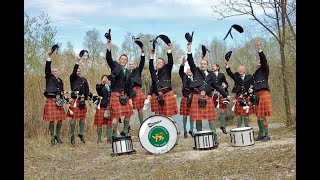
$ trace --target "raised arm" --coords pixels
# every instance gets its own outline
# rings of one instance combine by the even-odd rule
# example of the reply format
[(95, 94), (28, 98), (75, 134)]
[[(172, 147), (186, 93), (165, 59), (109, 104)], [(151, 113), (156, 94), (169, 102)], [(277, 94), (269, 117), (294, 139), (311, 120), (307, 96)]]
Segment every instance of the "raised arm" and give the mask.
[(258, 48), (258, 53), (260, 61), (261, 67), (260, 67), (262, 71), (266, 72), (268, 77), (269, 73), (269, 67), (267, 61), (267, 60), (264, 53), (261, 48), (261, 44), (260, 40), (256, 40), (255, 42), (256, 44), (257, 50)]
[(149, 70), (151, 75), (152, 81), (156, 81), (157, 80), (155, 70), (153, 60), (154, 62), (154, 52), (155, 51), (151, 50), (150, 55), (149, 66)]
[(231, 70), (227, 60), (226, 59), (224, 64), (225, 64), (227, 74), (235, 81), (236, 81), (236, 78), (234, 74)]
[(187, 53), (188, 51), (187, 56), (187, 60), (190, 67), (191, 72), (194, 74), (195, 74), (196, 70), (196, 66), (194, 62), (191, 50), (191, 44), (188, 44), (187, 47)]
[(109, 41), (108, 40), (107, 45), (106, 60), (108, 64), (112, 71), (114, 68), (114, 64), (112, 58), (111, 49), (111, 45), (112, 47), (111, 41)]
[(142, 72), (144, 67), (145, 61), (145, 56), (144, 52), (141, 56), (141, 61), (140, 59), (139, 67), (138, 67), (141, 74)]
[(173, 56), (171, 52), (172, 45), (170, 42), (167, 47), (167, 51), (168, 61), (167, 66), (168, 64), (168, 68), (170, 71), (171, 73), (173, 66)]

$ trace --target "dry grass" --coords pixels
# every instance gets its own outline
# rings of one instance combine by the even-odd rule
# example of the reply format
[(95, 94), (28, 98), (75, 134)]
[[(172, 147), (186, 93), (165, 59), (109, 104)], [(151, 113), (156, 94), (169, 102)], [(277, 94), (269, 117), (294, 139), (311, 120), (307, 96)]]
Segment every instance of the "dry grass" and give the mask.
[[(61, 137), (65, 144), (50, 147), (50, 137), (41, 137), (25, 139), (25, 156), (24, 163), (25, 167), (24, 172), (25, 179), (156, 179), (264, 179), (296, 179), (296, 144), (295, 142), (296, 132), (294, 128), (289, 129), (285, 128), (282, 124), (270, 123), (270, 132), (272, 140), (269, 142), (255, 142), (254, 146), (240, 147), (233, 147), (229, 145), (230, 139), (229, 134), (224, 136), (218, 128), (218, 133), (220, 144), (218, 149), (203, 151), (197, 151), (192, 149), (193, 145), (193, 138), (189, 137), (185, 139), (181, 136), (179, 143), (175, 148), (165, 154), (157, 155), (150, 154), (142, 148), (136, 137), (133, 137), (134, 149), (138, 152), (135, 154), (111, 157), (111, 145), (106, 144), (106, 139), (103, 139), (103, 144), (96, 144), (96, 135), (88, 135), (86, 144), (81, 144), (78, 138), (74, 147), (70, 145), (69, 135)], [(227, 130), (234, 128), (234, 126), (229, 126)]]

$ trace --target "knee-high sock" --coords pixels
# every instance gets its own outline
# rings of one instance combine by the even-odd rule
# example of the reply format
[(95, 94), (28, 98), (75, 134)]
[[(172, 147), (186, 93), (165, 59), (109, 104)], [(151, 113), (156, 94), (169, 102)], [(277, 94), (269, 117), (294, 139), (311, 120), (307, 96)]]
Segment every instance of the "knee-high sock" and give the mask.
[(225, 119), (225, 113), (220, 113), (219, 116), (219, 118), (221, 122), (221, 126), (224, 127), (226, 126), (225, 122), (226, 124)]
[(74, 136), (75, 135), (75, 131), (76, 121), (71, 121), (70, 124), (71, 136)]
[(258, 120), (259, 132), (259, 136), (264, 136), (264, 132), (263, 123), (263, 119), (258, 119), (257, 122)]
[(112, 122), (112, 128), (113, 126), (112, 132), (112, 136), (117, 137), (117, 135), (118, 123), (116, 123)]
[(209, 126), (211, 130), (212, 130), (215, 135), (216, 133), (216, 121), (215, 120), (211, 122), (209, 122)]
[(62, 125), (62, 122), (59, 122), (59, 120), (56, 126), (56, 134), (54, 134), (58, 137), (59, 137)]
[(106, 126), (108, 127), (106, 127), (106, 132), (107, 140), (111, 140), (112, 135), (112, 131), (111, 127)]
[(200, 120), (201, 121), (196, 121), (196, 128), (198, 132), (201, 131), (202, 131), (202, 121)]
[(98, 140), (101, 141), (102, 131), (102, 127), (97, 127), (97, 130)]
[(85, 121), (79, 121), (80, 133), (80, 135), (84, 135), (85, 123)]
[(191, 120), (189, 121), (190, 123), (190, 131), (193, 132), (194, 124), (194, 120), (189, 119)]
[(244, 121), (245, 127), (249, 127), (249, 117), (244, 117)]
[(187, 120), (187, 116), (183, 116), (183, 128), (185, 132), (187, 131), (186, 128)]
[(129, 121), (125, 119), (124, 122), (123, 132), (126, 133), (128, 133)]
[(262, 122), (263, 124), (262, 123), (264, 130), (264, 136), (269, 136), (268, 125), (268, 123), (265, 117)]
[(242, 118), (243, 117), (239, 116), (237, 118), (237, 127), (241, 127), (242, 125)]
[(54, 136), (54, 121), (50, 121), (49, 123), (49, 127), (50, 135), (53, 136)]
[(140, 126), (143, 122), (143, 113), (141, 112), (139, 113), (138, 111), (138, 116), (140, 124)]

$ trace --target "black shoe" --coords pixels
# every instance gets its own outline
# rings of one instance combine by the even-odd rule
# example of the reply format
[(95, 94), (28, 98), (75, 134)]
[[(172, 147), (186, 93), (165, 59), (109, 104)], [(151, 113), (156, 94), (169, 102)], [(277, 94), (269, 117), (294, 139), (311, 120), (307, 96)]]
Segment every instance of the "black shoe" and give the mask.
[(110, 144), (112, 143), (112, 140), (111, 139), (107, 139), (107, 143)]
[(187, 138), (188, 136), (188, 135), (187, 131), (184, 131), (184, 138)]
[(61, 141), (60, 137), (55, 135), (55, 141), (56, 139), (57, 143), (62, 144), (64, 142)]
[(263, 138), (263, 136), (259, 135), (253, 140), (257, 141), (261, 141)]
[(270, 137), (268, 136), (264, 136), (261, 140), (261, 142), (265, 142), (270, 141)]
[(194, 137), (194, 135), (193, 131), (190, 130), (188, 133), (193, 137)]
[(224, 134), (227, 134), (226, 128), (221, 126), (220, 128)]
[(119, 123), (122, 123), (122, 119), (120, 117), (119, 119)]
[(82, 143), (85, 143), (84, 135), (78, 134), (78, 136), (80, 139)]
[(217, 145), (216, 149), (217, 148), (219, 144), (217, 134), (215, 134), (214, 137), (214, 142), (216, 142), (216, 147)]
[(124, 133), (123, 131), (119, 134), (122, 136), (128, 136), (128, 133)]
[(55, 136), (52, 136), (51, 139), (51, 144), (52, 146), (55, 145)]
[(73, 134), (71, 137), (71, 144), (75, 144), (75, 136)]

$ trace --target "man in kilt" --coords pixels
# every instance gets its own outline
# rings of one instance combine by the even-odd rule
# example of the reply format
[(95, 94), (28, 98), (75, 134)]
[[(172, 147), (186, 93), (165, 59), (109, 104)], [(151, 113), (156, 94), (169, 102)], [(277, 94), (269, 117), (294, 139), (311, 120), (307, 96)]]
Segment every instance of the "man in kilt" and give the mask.
[(202, 58), (200, 62), (200, 67), (197, 67), (194, 62), (191, 50), (191, 43), (187, 43), (187, 60), (191, 70), (193, 74), (193, 80), (188, 88), (193, 88), (192, 94), (193, 94), (191, 106), (190, 119), (195, 120), (196, 124), (197, 131), (202, 131), (202, 120), (208, 120), (210, 129), (213, 131), (215, 140), (217, 143), (216, 148), (218, 147), (218, 143), (217, 138), (215, 121), (217, 117), (214, 106), (212, 96), (213, 90), (216, 89), (224, 98), (226, 97), (231, 98), (225, 90), (220, 86), (216, 83), (213, 74), (208, 72), (208, 62), (206, 59)]
[[(85, 129), (85, 123), (87, 110), (86, 101), (88, 97), (90, 91), (89, 90), (89, 85), (87, 79), (82, 76), (81, 75), (81, 69), (79, 68), (79, 64), (80, 60), (84, 58), (84, 56), (82, 57), (78, 56), (72, 72), (69, 78), (70, 79), (71, 91), (73, 91), (71, 94), (70, 110), (74, 112), (73, 113), (72, 116), (68, 110), (68, 115), (71, 119), (70, 123), (71, 135), (71, 144), (75, 144), (75, 133), (76, 121), (79, 121), (79, 127), (80, 131), (78, 135), (82, 143), (85, 143), (84, 133)], [(78, 94), (75, 93), (77, 90)]]
[[(179, 70), (179, 74), (181, 78), (182, 82), (182, 97), (180, 103), (180, 110), (179, 114), (183, 116), (183, 122), (184, 134), (184, 138), (186, 138), (188, 137), (187, 128), (186, 130), (187, 119), (189, 115), (190, 117), (190, 111), (191, 103), (190, 101), (192, 97), (192, 93), (191, 95), (192, 89), (188, 87), (192, 81), (193, 77), (191, 76), (193, 75), (189, 67), (187, 69), (185, 74), (184, 69), (186, 60), (185, 56), (182, 60), (182, 64), (180, 66)], [(193, 128), (194, 122), (191, 118), (189, 122), (190, 124), (190, 128), (189, 133), (193, 138)]]
[(270, 91), (268, 84), (269, 68), (266, 57), (265, 56), (261, 48), (261, 44), (260, 40), (256, 40), (255, 43), (258, 50), (258, 53), (260, 60), (257, 65), (257, 69), (253, 75), (253, 87), (254, 93), (258, 96), (258, 103), (256, 103), (255, 108), (255, 113), (257, 118), (259, 129), (259, 134), (257, 138), (254, 140), (259, 141), (268, 141), (270, 140), (268, 128), (268, 123), (266, 119), (266, 116), (271, 116), (272, 114), (272, 103)]
[(158, 113), (165, 116), (170, 117), (177, 114), (178, 112), (176, 101), (174, 94), (172, 90), (171, 81), (171, 75), (173, 64), (173, 57), (171, 52), (172, 44), (168, 42), (167, 49), (168, 63), (165, 62), (163, 58), (158, 58), (156, 64), (156, 70), (154, 67), (154, 50), (152, 49), (150, 53), (150, 55), (149, 68), (152, 80), (155, 85), (155, 91), (158, 92), (157, 100), (158, 102)]
[(110, 110), (111, 110), (110, 114), (112, 118), (112, 136), (117, 137), (118, 122), (121, 117), (125, 117), (124, 123), (123, 130), (120, 134), (122, 136), (128, 136), (129, 130), (129, 124), (130, 118), (133, 114), (133, 109), (132, 111), (133, 104), (132, 102), (133, 94), (130, 77), (130, 71), (127, 69), (125, 67), (128, 61), (128, 57), (124, 54), (120, 56), (118, 61), (113, 61), (112, 58), (111, 49), (112, 45), (111, 40), (107, 40), (107, 45), (106, 60), (111, 70), (111, 90), (112, 92), (110, 102)]
[[(56, 68), (52, 68), (51, 70), (51, 63), (52, 63), (51, 59), (52, 51), (48, 52), (48, 57), (46, 61), (45, 70), (46, 88), (44, 94), (46, 98), (43, 115), (43, 120), (49, 122), (49, 129), (51, 137), (51, 145), (55, 145), (55, 141), (57, 141), (57, 143), (61, 144), (63, 143), (60, 138), (59, 136), (62, 125), (62, 121), (67, 119), (66, 118), (66, 114), (62, 105), (56, 104), (57, 100), (62, 97), (62, 93), (64, 90), (64, 86), (63, 82), (59, 77), (60, 73), (58, 69)], [(56, 122), (57, 120), (56, 127), (56, 132), (54, 133), (55, 120)]]
[[(220, 128), (224, 134), (227, 134), (226, 127), (226, 110), (227, 106), (223, 101), (222, 95), (221, 95), (216, 91), (214, 91), (213, 98), (214, 105), (219, 112), (219, 118), (221, 122), (221, 126)], [(212, 73), (213, 73), (215, 78), (215, 82), (220, 86), (227, 92), (228, 92), (227, 87), (228, 89), (228, 83), (224, 74), (220, 72), (220, 66), (217, 64), (212, 64)]]
[(144, 47), (142, 47), (141, 50), (141, 57), (140, 62), (138, 67), (136, 67), (136, 63), (134, 61), (130, 61), (129, 63), (129, 67), (131, 72), (130, 77), (132, 85), (133, 93), (133, 100), (132, 98), (133, 106), (133, 110), (137, 110), (138, 114), (138, 117), (141, 125), (143, 121), (143, 116), (142, 109), (144, 105), (144, 102), (146, 98), (142, 91), (142, 84), (141, 77), (145, 61)]
[(110, 113), (109, 112), (109, 117), (105, 117), (105, 112), (108, 111), (110, 112), (110, 105), (111, 91), (110, 82), (107, 75), (103, 75), (101, 78), (101, 82), (100, 84), (96, 84), (96, 89), (98, 96), (102, 97), (101, 102), (97, 101), (98, 105), (101, 108), (96, 108), (95, 116), (94, 121), (94, 125), (97, 126), (98, 143), (102, 143), (101, 135), (102, 137), (102, 126), (106, 124), (106, 131), (107, 143), (111, 143), (112, 134), (112, 130)]
[(249, 127), (249, 116), (254, 114), (254, 109), (251, 102), (249, 101), (248, 96), (248, 92), (250, 87), (253, 83), (252, 75), (250, 74), (246, 74), (246, 69), (244, 65), (239, 66), (236, 73), (232, 72), (229, 65), (229, 61), (225, 60), (226, 71), (228, 75), (232, 78), (234, 82), (234, 86), (232, 90), (232, 93), (236, 93), (236, 101), (235, 108), (234, 112), (237, 117), (237, 127), (241, 127), (242, 125), (242, 121), (244, 121), (245, 127)]

